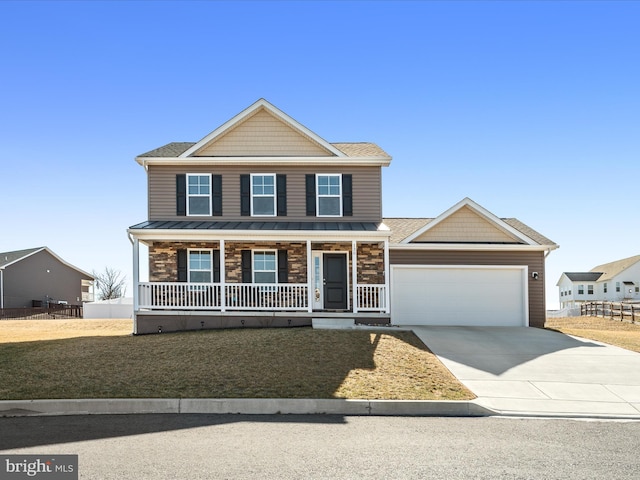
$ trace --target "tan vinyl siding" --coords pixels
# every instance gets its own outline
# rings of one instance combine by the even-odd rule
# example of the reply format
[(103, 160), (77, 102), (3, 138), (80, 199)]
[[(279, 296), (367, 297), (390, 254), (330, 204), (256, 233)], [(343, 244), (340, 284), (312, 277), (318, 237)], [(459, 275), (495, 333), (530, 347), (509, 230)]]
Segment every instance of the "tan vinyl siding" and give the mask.
[(473, 242), (514, 243), (518, 241), (516, 238), (506, 233), (498, 228), (491, 222), (483, 218), (468, 207), (465, 206), (432, 228), (428, 229), (425, 233), (413, 240), (413, 242)]
[[(381, 190), (381, 167), (344, 167), (340, 169), (333, 167), (282, 167), (274, 168), (266, 165), (262, 167), (250, 168), (238, 166), (191, 166), (187, 167), (171, 166), (150, 166), (148, 173), (148, 186), (149, 220), (185, 220), (193, 218), (200, 220), (250, 221), (257, 219), (292, 221), (319, 221), (380, 222), (382, 215)], [(321, 218), (306, 216), (305, 174), (315, 174), (317, 173), (340, 173), (353, 175), (353, 216)], [(287, 217), (249, 217), (240, 215), (240, 175), (251, 173), (287, 174)], [(223, 207), (223, 217), (185, 217), (176, 215), (176, 175), (186, 173), (209, 173), (222, 175)]]
[(259, 110), (252, 116), (231, 130), (196, 152), (193, 156), (334, 156), (315, 142), (265, 110)]
[[(544, 252), (486, 252), (462, 251), (398, 250), (390, 248), (390, 265), (397, 265), (523, 265), (527, 265), (529, 273), (528, 282), (529, 308), (529, 326), (543, 328), (546, 315), (545, 293), (544, 288), (545, 281), (544, 268)], [(539, 272), (539, 279), (535, 280), (530, 276), (534, 272)]]

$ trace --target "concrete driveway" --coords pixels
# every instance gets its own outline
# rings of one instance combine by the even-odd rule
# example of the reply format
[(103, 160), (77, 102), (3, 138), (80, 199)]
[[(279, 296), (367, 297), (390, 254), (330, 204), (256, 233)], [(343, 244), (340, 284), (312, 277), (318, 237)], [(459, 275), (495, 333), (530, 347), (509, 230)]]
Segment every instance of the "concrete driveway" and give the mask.
[(640, 354), (594, 341), (586, 340), (543, 329), (520, 327), (465, 327), (411, 326), (412, 330), (459, 380), (479, 397), (477, 403), (500, 413), (515, 415), (640, 418)]

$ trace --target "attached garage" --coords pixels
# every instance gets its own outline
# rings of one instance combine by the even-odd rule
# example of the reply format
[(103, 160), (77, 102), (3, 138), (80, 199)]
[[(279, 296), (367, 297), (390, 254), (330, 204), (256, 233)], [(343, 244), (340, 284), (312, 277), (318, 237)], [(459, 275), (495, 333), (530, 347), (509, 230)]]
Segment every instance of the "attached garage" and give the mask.
[(391, 274), (392, 291), (391, 300), (391, 323), (401, 325), (501, 326), (529, 326), (527, 288), (528, 266), (484, 265), (391, 265)]
[(435, 218), (384, 218), (384, 224), (390, 229), (389, 252), (390, 292), (390, 323), (398, 325), (506, 326), (518, 326), (543, 327), (546, 319), (545, 294), (545, 257), (559, 246), (515, 218), (499, 218), (467, 197)]

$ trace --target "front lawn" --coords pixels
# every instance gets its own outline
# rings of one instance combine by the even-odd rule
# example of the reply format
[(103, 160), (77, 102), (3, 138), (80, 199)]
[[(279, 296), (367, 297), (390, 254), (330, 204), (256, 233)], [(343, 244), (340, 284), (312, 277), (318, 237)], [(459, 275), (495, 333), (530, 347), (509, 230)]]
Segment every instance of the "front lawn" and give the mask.
[(309, 328), (253, 329), (217, 330), (131, 337), (131, 321), (46, 320), (42, 321), (1, 321), (0, 327), (0, 399), (91, 398), (327, 398), (437, 400), (466, 400), (474, 397), (410, 331), (314, 330)]
[(640, 325), (614, 319), (587, 316), (579, 317), (550, 318), (545, 321), (545, 328), (556, 330), (568, 334), (606, 343), (637, 352), (640, 352)]

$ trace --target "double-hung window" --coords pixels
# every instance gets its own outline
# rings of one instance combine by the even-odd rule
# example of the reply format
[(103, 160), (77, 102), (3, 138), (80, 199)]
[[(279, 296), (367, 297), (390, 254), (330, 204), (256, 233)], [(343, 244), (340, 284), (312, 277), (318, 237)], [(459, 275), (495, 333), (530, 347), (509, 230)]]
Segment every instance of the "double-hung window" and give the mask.
[(276, 203), (275, 174), (251, 174), (251, 214), (254, 216), (276, 216)]
[(189, 283), (212, 283), (212, 254), (211, 250), (189, 250), (188, 262), (189, 274)]
[(342, 216), (342, 176), (339, 174), (316, 174), (317, 194), (317, 216)]
[(207, 174), (187, 174), (187, 215), (198, 215), (207, 216), (211, 215), (211, 175)]
[(587, 285), (587, 294), (589, 295), (593, 295), (594, 293), (594, 286), (592, 285)]
[(253, 279), (254, 283), (277, 283), (277, 264), (276, 251), (253, 251)]
[(578, 293), (579, 295), (583, 295), (584, 293), (584, 285), (578, 285)]
[(616, 282), (616, 292), (620, 292), (621, 291), (621, 287), (620, 282)]

